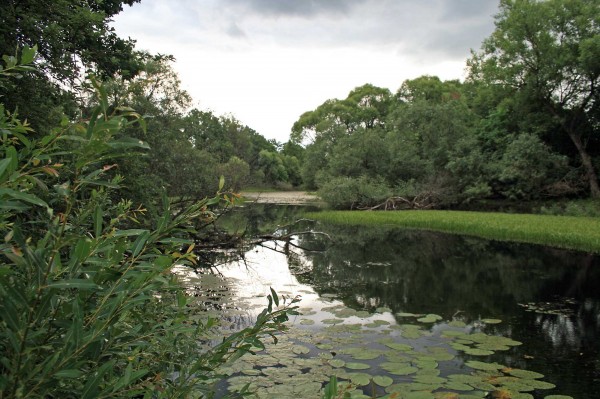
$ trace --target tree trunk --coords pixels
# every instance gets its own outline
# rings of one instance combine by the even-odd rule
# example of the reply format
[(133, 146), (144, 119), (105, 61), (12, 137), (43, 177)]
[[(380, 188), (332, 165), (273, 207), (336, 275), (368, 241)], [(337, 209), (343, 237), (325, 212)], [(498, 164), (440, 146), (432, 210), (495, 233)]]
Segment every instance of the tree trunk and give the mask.
[(576, 147), (578, 151), (589, 182), (590, 192), (591, 197), (596, 199), (600, 199), (600, 188), (595, 170), (590, 156), (587, 152), (581, 140), (581, 135), (570, 130), (569, 129), (568, 134), (571, 139)]

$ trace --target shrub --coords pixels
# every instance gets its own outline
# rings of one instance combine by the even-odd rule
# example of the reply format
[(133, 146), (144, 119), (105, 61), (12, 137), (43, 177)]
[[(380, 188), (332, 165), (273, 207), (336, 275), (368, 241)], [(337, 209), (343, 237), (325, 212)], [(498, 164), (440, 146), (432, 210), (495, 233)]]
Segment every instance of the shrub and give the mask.
[[(129, 200), (112, 203), (113, 193), (119, 190), (121, 178), (114, 174), (113, 161), (123, 153), (147, 147), (143, 142), (119, 136), (122, 127), (140, 122), (139, 116), (130, 109), (118, 109), (111, 115), (103, 87), (92, 79), (97, 91), (98, 105), (87, 122), (71, 123), (65, 120), (61, 126), (35, 140), (28, 139), (29, 127), (0, 106), (0, 235), (3, 239), (0, 248), (0, 389), (2, 397), (31, 398), (75, 397), (80, 398), (115, 397), (210, 397), (221, 364), (235, 359), (254, 346), (261, 347), (260, 336), (278, 333), (292, 308), (284, 302), (278, 310), (279, 299), (274, 291), (269, 297), (269, 306), (258, 317), (255, 325), (222, 339), (220, 343), (207, 349), (201, 345), (210, 341), (216, 320), (194, 314), (199, 311), (187, 305), (188, 299), (176, 276), (170, 272), (173, 266), (195, 263), (194, 243), (188, 237), (196, 220), (213, 218), (208, 207), (224, 200), (222, 195), (200, 201), (175, 215), (164, 194), (162, 214), (150, 227), (122, 228), (136, 221), (142, 209), (133, 209)], [(15, 61), (0, 72), (3, 76), (23, 70)], [(30, 48), (23, 53), (32, 59)]]
[(326, 181), (318, 192), (320, 197), (332, 207), (338, 209), (349, 209), (362, 208), (376, 205), (384, 201), (391, 195), (391, 191), (382, 179), (372, 179), (366, 176), (362, 176), (357, 178), (343, 177), (336, 177)]
[(540, 209), (540, 213), (544, 214), (553, 215), (574, 216), (593, 217), (600, 217), (600, 201), (593, 199), (587, 199), (585, 200), (574, 200), (560, 203), (556, 203), (549, 206), (542, 206)]

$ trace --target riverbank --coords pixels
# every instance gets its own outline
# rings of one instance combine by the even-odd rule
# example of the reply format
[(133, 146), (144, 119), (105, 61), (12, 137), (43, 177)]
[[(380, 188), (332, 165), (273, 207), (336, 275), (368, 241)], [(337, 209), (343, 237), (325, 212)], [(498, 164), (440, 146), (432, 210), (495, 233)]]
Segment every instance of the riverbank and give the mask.
[(600, 253), (600, 218), (521, 214), (492, 213), (461, 211), (400, 211), (378, 212), (336, 211), (313, 212), (307, 217), (331, 223), (355, 225), (367, 225), (394, 226), (475, 236), (495, 240), (520, 242), (545, 245), (568, 249)]
[(241, 195), (247, 201), (259, 203), (290, 205), (295, 205), (316, 204), (321, 202), (322, 200), (317, 196), (308, 192), (302, 191), (278, 191), (268, 192), (270, 191), (263, 192), (253, 191), (251, 192), (242, 192)]

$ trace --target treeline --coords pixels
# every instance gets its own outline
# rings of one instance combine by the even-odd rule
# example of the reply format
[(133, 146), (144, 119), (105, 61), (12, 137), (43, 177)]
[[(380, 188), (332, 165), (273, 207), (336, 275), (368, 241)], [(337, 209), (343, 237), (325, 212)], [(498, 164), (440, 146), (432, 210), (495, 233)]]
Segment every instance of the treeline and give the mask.
[(345, 208), (449, 207), (484, 199), (513, 200), (536, 200), (585, 197), (600, 198), (597, 175), (600, 158), (600, 29), (600, 10), (595, 1), (581, 0), (518, 1), (502, 0), (496, 20), (496, 30), (468, 60), (466, 81), (443, 81), (432, 75), (405, 81), (396, 93), (368, 84), (354, 89), (344, 100), (330, 99), (314, 110), (304, 113), (293, 126), (292, 142), (307, 144), (302, 171), (303, 183), (310, 189), (318, 189), (322, 197), (334, 207)]
[(18, 81), (7, 80), (0, 85), (0, 98), (6, 110), (17, 113), (22, 120), (26, 120), (34, 135), (41, 136), (61, 123), (64, 118), (71, 121), (90, 117), (95, 104), (94, 91), (87, 77), (92, 75), (103, 84), (110, 110), (134, 110), (144, 118), (144, 125), (133, 125), (119, 133), (124, 137), (136, 138), (148, 143), (150, 150), (117, 160), (113, 173), (123, 176), (126, 197), (151, 208), (165, 188), (170, 197), (196, 199), (212, 195), (218, 190), (219, 176), (225, 176), (226, 189), (238, 190), (250, 186), (272, 186), (287, 187), (301, 184), (299, 154), (291, 144), (283, 145), (262, 135), (229, 115), (215, 115), (212, 111), (193, 109), (191, 96), (181, 88), (179, 79), (172, 67), (174, 59), (169, 56), (152, 54), (135, 50), (135, 40), (119, 38), (109, 24), (110, 18), (140, 0), (98, 1), (63, 0), (54, 2), (50, 10), (40, 1), (4, 1), (0, 7), (0, 15), (3, 28), (0, 32), (0, 54), (11, 56), (23, 46), (38, 47), (36, 67), (21, 75)]
[(141, 114), (146, 122), (146, 129), (131, 128), (125, 133), (148, 143), (150, 150), (142, 156), (130, 157), (120, 163), (120, 172), (124, 176), (129, 197), (141, 203), (152, 203), (152, 198), (157, 198), (164, 188), (171, 197), (198, 199), (212, 195), (218, 190), (219, 177), (223, 175), (226, 189), (238, 191), (244, 187), (285, 186), (300, 183), (300, 161), (289, 153), (289, 147), (267, 139), (251, 128), (243, 124), (232, 116), (218, 116), (210, 111), (191, 108), (191, 97), (180, 86), (179, 79), (170, 64), (170, 60), (163, 57), (147, 61), (138, 75), (132, 79), (113, 79), (107, 84), (109, 100), (113, 104), (130, 108)]

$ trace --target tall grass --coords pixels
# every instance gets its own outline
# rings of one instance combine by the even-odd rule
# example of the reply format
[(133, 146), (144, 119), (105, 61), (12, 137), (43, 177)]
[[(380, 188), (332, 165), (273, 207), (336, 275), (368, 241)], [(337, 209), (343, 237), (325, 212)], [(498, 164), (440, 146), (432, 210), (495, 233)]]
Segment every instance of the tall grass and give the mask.
[(309, 214), (311, 218), (337, 224), (395, 226), (476, 236), (496, 240), (521, 242), (539, 244), (569, 249), (600, 253), (600, 219), (588, 217), (558, 216), (546, 215), (491, 213), (459, 211), (407, 211), (385, 212), (327, 211)]

